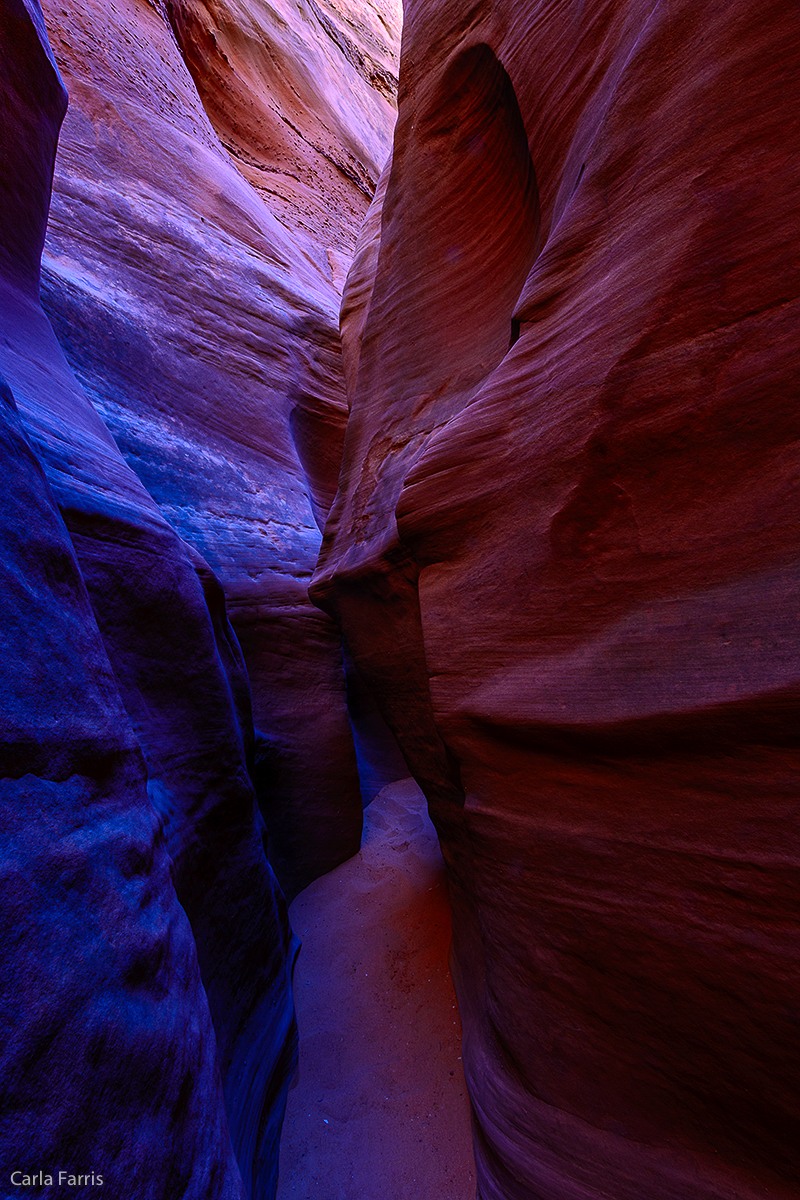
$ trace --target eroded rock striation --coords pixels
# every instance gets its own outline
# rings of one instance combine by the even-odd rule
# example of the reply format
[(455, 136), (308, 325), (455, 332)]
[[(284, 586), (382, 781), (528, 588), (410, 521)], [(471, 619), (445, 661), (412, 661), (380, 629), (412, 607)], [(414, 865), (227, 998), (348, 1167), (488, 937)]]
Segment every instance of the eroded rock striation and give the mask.
[(306, 0), (299, 4), (279, 0), (268, 7), (255, 0), (165, 0), (165, 10), (212, 123), (242, 174), (256, 187), (272, 210), (311, 247), (324, 253), (338, 282), (349, 261), (355, 238), (387, 157), (396, 114), (397, 67), (402, 11), (399, 0), (377, 3), (372, 0)]
[[(291, 894), (359, 849), (362, 801), (346, 707), (340, 632), (308, 599), (307, 587), (319, 551), (320, 529), (336, 489), (347, 412), (337, 326), (343, 265), (389, 144), (394, 110), (383, 91), (366, 81), (330, 36), (333, 19), (387, 68), (396, 52), (397, 28), (383, 29), (374, 10), (304, 8), (295, 17), (266, 5), (125, 1), (115, 5), (45, 2), (45, 17), (71, 99), (59, 146), (43, 272), (43, 302), (71, 365), (130, 464), (175, 530), (206, 559), (224, 586), (228, 612), (245, 657), (259, 739), (257, 776), (273, 865)], [(355, 181), (323, 154), (350, 165)]]
[(796, 18), (783, 3), (566, 3), (412, 0), (406, 6), (397, 131), (380, 223), (365, 232), (342, 306), (351, 406), (341, 481), (311, 594), (340, 621), (350, 646), (429, 801), (449, 869), (454, 910), (454, 969), (465, 1028), (465, 1066), (473, 1104), (481, 1200), (711, 1200), (797, 1197), (797, 846), (798, 544), (797, 466), (798, 169), (792, 141), (800, 115), (797, 79), (785, 69), (796, 53)]
[(58, 1180), (61, 1171), (94, 1179), (83, 1184), (134, 1197), (237, 1198), (274, 1194), (278, 1137), (296, 1043), (289, 974), (296, 947), (288, 926), (284, 901), (265, 856), (265, 836), (250, 777), (255, 745), (246, 674), (218, 581), (200, 555), (178, 537), (121, 453), (69, 367), (39, 301), (39, 271), (55, 152), (66, 96), (35, 0), (2, 0), (0, 7), (0, 136), (6, 169), (0, 179), (0, 286), (3, 440), (6, 499), (3, 514), (4, 627), (2, 784), (3, 1012), (7, 1036), (3, 1065), (2, 1170), (5, 1191), (14, 1172)]

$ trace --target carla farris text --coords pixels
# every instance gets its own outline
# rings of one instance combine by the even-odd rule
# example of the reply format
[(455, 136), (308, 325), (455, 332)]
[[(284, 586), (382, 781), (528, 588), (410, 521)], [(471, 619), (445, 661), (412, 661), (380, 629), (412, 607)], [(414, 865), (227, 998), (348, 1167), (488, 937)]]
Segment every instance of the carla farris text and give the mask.
[(36, 1188), (58, 1186), (70, 1188), (85, 1187), (102, 1187), (104, 1182), (104, 1175), (93, 1172), (85, 1173), (75, 1173), (60, 1169), (55, 1175), (41, 1171), (32, 1174), (21, 1170), (13, 1171), (10, 1177), (11, 1186), (22, 1188)]

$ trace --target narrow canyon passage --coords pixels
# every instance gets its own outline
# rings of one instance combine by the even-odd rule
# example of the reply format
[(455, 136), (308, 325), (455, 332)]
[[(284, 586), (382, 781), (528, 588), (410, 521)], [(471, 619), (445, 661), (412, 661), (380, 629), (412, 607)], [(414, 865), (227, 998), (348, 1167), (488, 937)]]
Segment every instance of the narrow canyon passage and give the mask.
[(303, 944), (294, 979), (300, 1039), (300, 1072), (289, 1097), (281, 1144), (278, 1200), (433, 1200), (474, 1200), (476, 1187), (468, 1102), (461, 1061), (461, 1027), (447, 960), (450, 937), (450, 915), (444, 866), (422, 794), (411, 778), (386, 786), (366, 810), (362, 852), (300, 893), (290, 908), (291, 921)]
[(329, 1200), (800, 1200), (799, 534), (800, 155), (797, 7), (778, 0), (475, 0), (0, 0), (0, 449), (6, 486), (0, 512), (0, 1014), (0, 1200)]

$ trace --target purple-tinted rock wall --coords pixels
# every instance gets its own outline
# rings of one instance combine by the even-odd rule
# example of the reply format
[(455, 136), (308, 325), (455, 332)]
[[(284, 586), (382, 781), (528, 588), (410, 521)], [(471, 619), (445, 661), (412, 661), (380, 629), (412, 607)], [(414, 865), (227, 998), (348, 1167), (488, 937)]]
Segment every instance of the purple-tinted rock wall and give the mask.
[(246, 674), (225, 613), (222, 590), (206, 563), (176, 535), (123, 457), (73, 376), (38, 301), (39, 264), (58, 129), (67, 102), (34, 0), (1, 0), (0, 123), (4, 160), (16, 166), (0, 178), (0, 207), (7, 216), (0, 237), (4, 443), (7, 495), (4, 509), (3, 808), (4, 1018), (10, 1032), (3, 1069), (3, 1185), (15, 1169), (100, 1174), (109, 1192), (135, 1197), (240, 1197), (274, 1192), (278, 1130), (296, 1043), (288, 974), (294, 951), (283, 900), (264, 853), (263, 829), (248, 770), (255, 750)]
[[(71, 97), (60, 140), (43, 273), (43, 303), (71, 365), (131, 466), (174, 529), (205, 558), (224, 585), (228, 611), (247, 663), (256, 725), (263, 737), (268, 769), (260, 773), (260, 803), (270, 831), (270, 857), (285, 888), (291, 893), (357, 850), (361, 831), (361, 797), (346, 703), (340, 632), (306, 594), (320, 544), (320, 529), (335, 491), (347, 412), (338, 333), (339, 282), (350, 243), (343, 233), (348, 221), (356, 227), (369, 201), (363, 190), (309, 146), (316, 138), (315, 96), (354, 75), (352, 99), (343, 107), (338, 137), (369, 161), (387, 153), (394, 108), (355, 71), (310, 9), (307, 29), (294, 31), (268, 7), (168, 5), (122, 0), (114, 5), (46, 1), (44, 8), (54, 49)], [(311, 91), (300, 111), (283, 112), (281, 96), (266, 96), (287, 119), (271, 116), (288, 136), (278, 175), (256, 171), (255, 184), (295, 179), (305, 150), (340, 182), (322, 199), (337, 228), (311, 229), (302, 196), (282, 224), (275, 216), (275, 187), (255, 187), (248, 166), (260, 153), (256, 125), (244, 123), (235, 146), (211, 124), (228, 105), (248, 105), (256, 94), (243, 85), (253, 53), (263, 57), (276, 38), (296, 92), (300, 76)]]

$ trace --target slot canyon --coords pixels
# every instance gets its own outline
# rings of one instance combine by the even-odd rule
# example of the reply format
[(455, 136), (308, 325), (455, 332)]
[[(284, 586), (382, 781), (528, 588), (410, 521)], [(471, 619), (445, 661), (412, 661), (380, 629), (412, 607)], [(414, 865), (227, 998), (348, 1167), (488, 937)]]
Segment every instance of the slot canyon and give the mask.
[(5, 494), (0, 508), (3, 642), (0, 882), (2, 1054), (0, 1196), (132, 1200), (800, 1200), (800, 569), (800, 353), (800, 11), (778, 0), (0, 0), (0, 386)]

